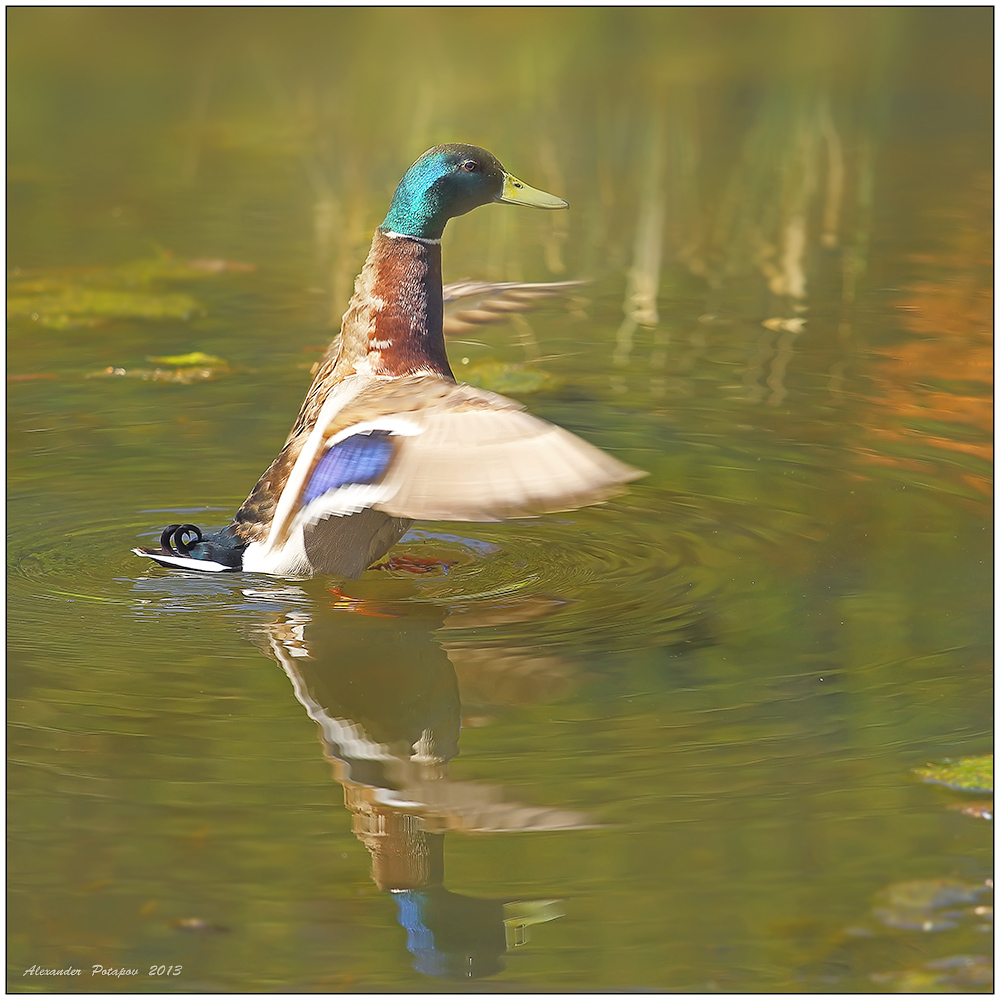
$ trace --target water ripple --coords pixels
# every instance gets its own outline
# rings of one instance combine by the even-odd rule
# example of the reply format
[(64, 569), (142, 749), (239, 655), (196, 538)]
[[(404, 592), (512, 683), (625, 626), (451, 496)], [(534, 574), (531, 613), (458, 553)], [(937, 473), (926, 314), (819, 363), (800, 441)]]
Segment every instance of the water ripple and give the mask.
[[(215, 508), (114, 513), (51, 512), (43, 518), (22, 518), (8, 545), (12, 639), (30, 645), (37, 630), (52, 619), (52, 601), (92, 620), (93, 629), (117, 637), (125, 620), (186, 617), (202, 613), (234, 621), (238, 629), (266, 615), (295, 608), (361, 611), (392, 616), (416, 613), (438, 615), (460, 644), (467, 629), (481, 645), (484, 629), (499, 642), (511, 640), (545, 647), (566, 646), (591, 652), (711, 642), (715, 604), (729, 566), (744, 552), (808, 531), (798, 518), (776, 529), (774, 511), (752, 511), (706, 497), (667, 497), (648, 489), (611, 504), (556, 516), (486, 524), (430, 525), (411, 530), (391, 553), (396, 559), (355, 581), (326, 577), (310, 581), (286, 581), (253, 574), (207, 574), (162, 570), (130, 554), (131, 544), (154, 539), (154, 526), (166, 519), (221, 523), (225, 518)], [(101, 613), (78, 611), (94, 604), (106, 607)], [(208, 632), (216, 627), (207, 618), (199, 627)]]

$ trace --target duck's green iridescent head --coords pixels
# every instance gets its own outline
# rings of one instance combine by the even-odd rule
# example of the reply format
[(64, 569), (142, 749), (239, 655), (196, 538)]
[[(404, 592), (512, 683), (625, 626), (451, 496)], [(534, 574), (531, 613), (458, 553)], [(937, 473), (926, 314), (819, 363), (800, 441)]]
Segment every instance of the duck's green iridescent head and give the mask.
[(493, 201), (549, 209), (568, 208), (564, 200), (529, 186), (509, 174), (492, 154), (482, 148), (466, 144), (446, 144), (429, 149), (408, 170), (397, 187), (388, 213), (380, 228), (403, 235), (427, 239), (439, 239), (448, 220)]

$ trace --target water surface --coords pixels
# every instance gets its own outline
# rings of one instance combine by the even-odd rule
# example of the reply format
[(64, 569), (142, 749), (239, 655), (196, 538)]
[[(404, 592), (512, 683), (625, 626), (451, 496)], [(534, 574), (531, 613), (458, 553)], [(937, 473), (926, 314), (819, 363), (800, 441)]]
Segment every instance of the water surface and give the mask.
[[(890, 11), (246, 11), (23, 9), (10, 11), (8, 257), (8, 989), (232, 991), (643, 990), (825, 992), (989, 989), (991, 828), (962, 808), (985, 798), (921, 782), (913, 768), (992, 748), (992, 140), (990, 10)], [(459, 140), (484, 144), (525, 181), (567, 197), (571, 212), (548, 215), (491, 205), (451, 224), (444, 241), (445, 278), (590, 282), (532, 313), (456, 335), (448, 349), (458, 376), (494, 387), (651, 474), (603, 507), (501, 524), (418, 524), (396, 549), (428, 570), (372, 569), (359, 581), (168, 573), (129, 554), (173, 521), (223, 525), (281, 445), (400, 173), (430, 144)], [(32, 967), (82, 970), (61, 980), (23, 974)], [(92, 975), (95, 965), (140, 972), (127, 980)]]

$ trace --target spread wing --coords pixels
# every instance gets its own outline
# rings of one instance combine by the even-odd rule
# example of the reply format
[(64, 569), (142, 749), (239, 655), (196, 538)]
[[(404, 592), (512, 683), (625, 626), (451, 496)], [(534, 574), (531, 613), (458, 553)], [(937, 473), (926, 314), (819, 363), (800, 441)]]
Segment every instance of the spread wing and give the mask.
[(383, 480), (388, 495), (375, 505), (386, 513), (420, 519), (482, 521), (531, 516), (598, 503), (619, 491), (621, 484), (642, 474), (564, 429), (529, 414), (516, 403), (491, 393), (456, 385), (456, 391), (441, 405), (418, 415), (419, 432), (401, 440), (396, 455)]
[(501, 322), (510, 314), (528, 311), (546, 300), (567, 296), (588, 282), (582, 281), (571, 281), (540, 283), (516, 282), (491, 282), (464, 280), (444, 286), (443, 293), (445, 312), (443, 327), (446, 336), (463, 334), (485, 324)]
[(299, 455), (275, 515), (266, 545), (279, 547), (297, 525), (305, 530), (325, 519), (351, 515), (369, 507), (395, 518), (476, 521), (490, 521), (571, 509), (605, 500), (629, 481), (645, 475), (562, 428), (528, 414), (520, 404), (496, 394), (457, 383), (436, 375), (422, 375), (373, 385), (341, 410), (321, 417)]

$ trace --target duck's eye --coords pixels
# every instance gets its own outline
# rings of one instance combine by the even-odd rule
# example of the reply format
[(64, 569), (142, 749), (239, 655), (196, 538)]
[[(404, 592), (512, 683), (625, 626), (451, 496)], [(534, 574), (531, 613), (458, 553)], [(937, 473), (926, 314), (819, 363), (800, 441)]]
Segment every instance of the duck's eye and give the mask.
[(461, 165), (461, 169), (467, 172), (474, 172), (479, 169), (479, 165), (476, 161), (472, 160), (466, 160)]

